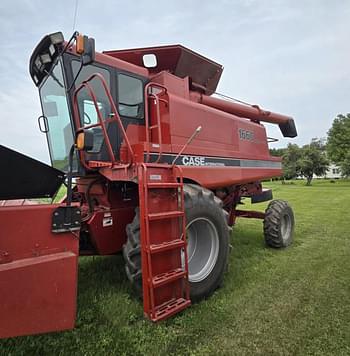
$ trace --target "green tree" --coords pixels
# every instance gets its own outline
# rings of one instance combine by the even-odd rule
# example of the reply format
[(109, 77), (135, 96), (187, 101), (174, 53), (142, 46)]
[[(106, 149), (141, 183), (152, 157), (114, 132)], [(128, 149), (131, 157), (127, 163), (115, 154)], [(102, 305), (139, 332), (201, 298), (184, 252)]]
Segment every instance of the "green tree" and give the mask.
[(348, 150), (344, 156), (343, 160), (340, 163), (341, 172), (344, 177), (350, 177), (350, 150)]
[(301, 156), (297, 163), (298, 169), (301, 175), (307, 179), (307, 185), (310, 185), (314, 175), (321, 176), (325, 174), (327, 170), (329, 163), (327, 159), (326, 154), (324, 142), (322, 139), (313, 139), (310, 144), (304, 145), (301, 149)]
[(346, 176), (350, 176), (350, 112), (346, 115), (339, 114), (334, 120), (332, 126), (328, 132), (327, 146), (327, 154), (329, 159), (333, 162), (341, 167), (342, 175)]
[(285, 151), (282, 157), (283, 173), (283, 179), (292, 179), (297, 177), (300, 173), (299, 161), (301, 157), (301, 149), (298, 145), (289, 143), (288, 146), (283, 150)]
[(274, 156), (281, 157), (285, 154), (286, 150), (286, 148), (271, 148), (270, 150), (269, 148), (270, 155)]

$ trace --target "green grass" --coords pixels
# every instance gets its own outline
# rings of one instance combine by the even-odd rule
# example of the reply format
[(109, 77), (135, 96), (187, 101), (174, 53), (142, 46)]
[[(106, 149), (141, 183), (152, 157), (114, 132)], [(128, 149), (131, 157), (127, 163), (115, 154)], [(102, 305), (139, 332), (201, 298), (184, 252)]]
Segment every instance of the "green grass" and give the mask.
[[(79, 291), (77, 324), (74, 330), (60, 333), (18, 338), (0, 341), (0, 353), (6, 355), (228, 355), (350, 355), (350, 181), (337, 181), (333, 183), (321, 180), (306, 188), (304, 181), (283, 185), (279, 182), (268, 183), (264, 185), (273, 188), (275, 198), (287, 199), (294, 208), (296, 221), (295, 242), (290, 248), (283, 250), (273, 250), (264, 246), (261, 221), (245, 219), (239, 220), (233, 231), (232, 238), (233, 250), (230, 257), (230, 267), (225, 279), (225, 284), (209, 299), (193, 306), (174, 318), (156, 325), (143, 319), (142, 304), (132, 295), (125, 276), (121, 256), (86, 258), (81, 258), (79, 272)], [(263, 210), (267, 204), (258, 204), (253, 208)], [(245, 208), (251, 208), (247, 202)]]

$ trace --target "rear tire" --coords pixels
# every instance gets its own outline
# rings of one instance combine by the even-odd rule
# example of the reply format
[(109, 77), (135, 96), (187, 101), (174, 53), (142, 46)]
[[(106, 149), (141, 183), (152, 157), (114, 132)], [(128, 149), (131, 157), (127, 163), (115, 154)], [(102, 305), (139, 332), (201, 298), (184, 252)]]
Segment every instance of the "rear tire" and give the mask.
[[(221, 207), (222, 202), (211, 191), (196, 185), (188, 184), (184, 187), (185, 202), (186, 228), (188, 243), (188, 248), (187, 246), (189, 269), (190, 297), (193, 302), (209, 297), (222, 283), (227, 266), (229, 250), (229, 230), (226, 217)], [(136, 208), (136, 214), (132, 223), (127, 226), (126, 230), (128, 238), (126, 243), (123, 247), (123, 255), (126, 263), (125, 268), (127, 276), (137, 293), (142, 296), (141, 250), (140, 237), (140, 225), (139, 210)]]
[(288, 246), (292, 243), (293, 239), (294, 225), (295, 224), (293, 211), (288, 202), (281, 200), (272, 200), (269, 204), (265, 212), (264, 227), (264, 235), (266, 244), (271, 247), (276, 248), (284, 248)]
[(126, 226), (127, 240), (123, 247), (123, 255), (125, 263), (125, 268), (126, 274), (132, 286), (137, 294), (142, 298), (142, 284), (141, 261), (141, 250), (140, 227), (139, 208), (135, 208), (135, 216), (132, 222)]

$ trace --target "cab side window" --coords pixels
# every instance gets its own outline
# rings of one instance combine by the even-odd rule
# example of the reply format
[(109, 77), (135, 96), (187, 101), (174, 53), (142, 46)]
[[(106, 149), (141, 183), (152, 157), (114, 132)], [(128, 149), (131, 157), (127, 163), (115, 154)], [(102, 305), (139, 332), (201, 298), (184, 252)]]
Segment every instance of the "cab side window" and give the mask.
[[(78, 93), (78, 103), (81, 125), (83, 127), (96, 124), (99, 122), (98, 112), (88, 90), (85, 88)], [(97, 73), (102, 74), (109, 88), (110, 85), (110, 73), (107, 69), (91, 65), (86, 66), (81, 69), (80, 62), (74, 60), (72, 63), (73, 75), (75, 76), (79, 73), (76, 83), (76, 87), (84, 80), (88, 79), (92, 74)], [(99, 79), (95, 78), (89, 83), (96, 97), (96, 102), (97, 108), (104, 120), (108, 118), (112, 110), (104, 89)], [(104, 141), (103, 130), (98, 126), (87, 129), (93, 132), (94, 138), (94, 145), (90, 153), (99, 153), (103, 147)]]
[(144, 110), (143, 87), (143, 83), (140, 79), (123, 74), (119, 73), (118, 76), (118, 110), (120, 115), (126, 117), (138, 119), (144, 119)]

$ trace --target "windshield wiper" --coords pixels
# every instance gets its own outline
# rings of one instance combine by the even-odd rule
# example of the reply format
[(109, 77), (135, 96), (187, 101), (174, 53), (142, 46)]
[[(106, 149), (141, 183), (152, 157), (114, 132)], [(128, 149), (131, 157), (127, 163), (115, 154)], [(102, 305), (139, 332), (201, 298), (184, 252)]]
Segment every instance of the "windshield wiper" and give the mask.
[(64, 86), (54, 74), (52, 70), (51, 69), (49, 73), (45, 68), (44, 71), (44, 72), (51, 77), (63, 88), (64, 88)]

